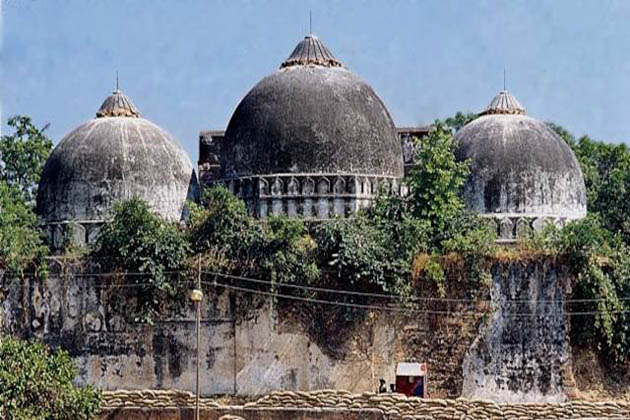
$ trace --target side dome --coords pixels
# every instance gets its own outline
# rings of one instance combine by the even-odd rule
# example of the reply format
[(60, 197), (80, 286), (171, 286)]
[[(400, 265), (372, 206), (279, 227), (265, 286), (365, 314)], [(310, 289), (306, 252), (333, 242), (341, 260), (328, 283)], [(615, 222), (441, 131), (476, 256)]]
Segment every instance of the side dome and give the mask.
[(104, 101), (95, 118), (81, 125), (65, 136), (55, 148), (44, 167), (38, 191), (37, 204), (37, 213), (44, 222), (52, 226), (72, 222), (81, 232), (86, 231), (84, 243), (88, 241), (90, 227), (103, 222), (110, 214), (112, 207), (116, 202), (136, 197), (145, 200), (153, 210), (168, 220), (179, 221), (182, 217), (187, 198), (194, 196), (196, 189), (196, 178), (191, 161), (177, 141), (167, 132), (148, 120), (141, 118), (140, 114), (129, 98), (117, 90)]
[(515, 98), (506, 91), (501, 91), (477, 118), (458, 131), (454, 137), (458, 145), (456, 156), (459, 161), (471, 159), (471, 173), (462, 193), (469, 209), (478, 213), (500, 219), (499, 232), (501, 238), (506, 239), (518, 237), (520, 228), (527, 224), (534, 228), (542, 226), (544, 221), (562, 224), (565, 220), (583, 218), (586, 214), (586, 198), (584, 180), (579, 163), (568, 145), (551, 129), (544, 123), (525, 115), (525, 110)]
[(402, 151), (391, 116), (381, 100), (369, 85), (352, 73), (314, 36), (310, 35), (300, 42), (291, 55), (277, 71), (263, 79), (251, 89), (237, 107), (228, 125), (222, 147), (222, 178), (231, 178), (254, 175), (293, 173), (328, 173), (373, 174), (401, 177), (403, 173)]

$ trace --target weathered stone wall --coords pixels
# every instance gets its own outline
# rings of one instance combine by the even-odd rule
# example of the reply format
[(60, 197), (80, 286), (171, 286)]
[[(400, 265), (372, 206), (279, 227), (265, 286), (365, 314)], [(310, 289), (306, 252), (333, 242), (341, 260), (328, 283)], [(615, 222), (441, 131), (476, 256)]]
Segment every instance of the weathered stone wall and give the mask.
[[(311, 392), (276, 392), (240, 406), (223, 405), (214, 400), (201, 399), (201, 418), (209, 420), (263, 419), (268, 420), (303, 419), (351, 420), (356, 419), (432, 419), (494, 419), (517, 420), (525, 419), (538, 420), (561, 419), (624, 419), (630, 417), (630, 402), (598, 402), (576, 401), (564, 403), (498, 403), (486, 400), (452, 399), (422, 399), (395, 394), (353, 394), (347, 391), (331, 390), (322, 390)], [(119, 392), (105, 394), (105, 406), (102, 412), (102, 419), (113, 420), (142, 419), (193, 419), (194, 395), (174, 392)]]
[(463, 363), (463, 397), (488, 398), (498, 401), (564, 401), (566, 397), (564, 390), (570, 368), (569, 328), (565, 305), (566, 297), (570, 287), (568, 267), (547, 260), (533, 263), (516, 262), (493, 266), (493, 284), (491, 295), (495, 310), (475, 341)]
[[(515, 297), (542, 299), (552, 292), (558, 297), (566, 282), (565, 275), (550, 267), (537, 270), (532, 262), (520, 271), (513, 265), (495, 265), (493, 299), (501, 303), (489, 329), (484, 330), (480, 317), (462, 316), (461, 312), (480, 311), (475, 305), (459, 303), (438, 307), (440, 313), (404, 313), (381, 310), (365, 311), (348, 310), (328, 305), (304, 304), (289, 305), (281, 300), (273, 309), (269, 301), (255, 303), (247, 296), (208, 287), (202, 308), (201, 371), (201, 395), (263, 395), (276, 390), (310, 390), (333, 388), (361, 392), (375, 391), (381, 378), (393, 384), (396, 363), (403, 361), (427, 362), (429, 370), (429, 392), (432, 397), (456, 397), (479, 386), (488, 393), (482, 396), (494, 398), (489, 390), (498, 390), (519, 398), (531, 398), (530, 388), (536, 390), (536, 397), (561, 393), (562, 383), (554, 380), (543, 390), (538, 374), (556, 377), (567, 357), (566, 324), (558, 308), (550, 324), (547, 315), (534, 301), (532, 316), (538, 323), (530, 325), (504, 315), (511, 310), (508, 301)], [(24, 337), (35, 337), (68, 350), (79, 365), (78, 384), (92, 384), (105, 390), (126, 389), (194, 389), (196, 359), (194, 314), (188, 302), (166, 319), (151, 325), (130, 322), (123, 312), (132, 305), (133, 294), (121, 295), (126, 290), (105, 287), (109, 280), (97, 275), (89, 275), (89, 269), (52, 264), (50, 276), (45, 280), (31, 278), (15, 281), (3, 280), (0, 289), (0, 331)], [(522, 381), (510, 381), (502, 389), (488, 384), (526, 373)], [(495, 344), (507, 337), (517, 340), (509, 352)], [(479, 331), (485, 331), (472, 349), (463, 372), (464, 359)], [(542, 292), (536, 292), (529, 285), (540, 284)], [(483, 343), (489, 343), (489, 351), (484, 354)], [(537, 360), (550, 355), (549, 360)], [(515, 334), (523, 329), (524, 335)]]

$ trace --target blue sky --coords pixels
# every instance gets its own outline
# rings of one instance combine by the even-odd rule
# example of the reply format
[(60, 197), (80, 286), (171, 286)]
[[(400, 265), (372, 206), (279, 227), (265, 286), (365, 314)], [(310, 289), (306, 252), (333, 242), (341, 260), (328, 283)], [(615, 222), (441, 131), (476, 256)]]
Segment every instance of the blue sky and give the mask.
[(224, 129), (237, 103), (258, 80), (276, 69), (308, 31), (309, 9), (313, 14), (313, 31), (348, 67), (372, 85), (388, 107), (397, 125), (419, 125), (463, 111), (480, 111), (502, 87), (504, 66), (507, 70), (507, 87), (534, 117), (559, 123), (577, 135), (586, 134), (601, 140), (624, 142), (630, 138), (630, 13), (630, 1), (557, 1), (445, 1), (336, 1), (68, 0), (2, 0), (2, 121), (15, 114), (30, 114), (38, 125), (51, 123), (48, 133), (56, 143), (75, 126), (93, 117), (101, 102), (114, 88), (116, 70), (120, 71), (120, 88), (131, 97), (144, 116), (168, 130), (183, 144), (193, 160), (197, 160), (197, 140), (200, 129)]

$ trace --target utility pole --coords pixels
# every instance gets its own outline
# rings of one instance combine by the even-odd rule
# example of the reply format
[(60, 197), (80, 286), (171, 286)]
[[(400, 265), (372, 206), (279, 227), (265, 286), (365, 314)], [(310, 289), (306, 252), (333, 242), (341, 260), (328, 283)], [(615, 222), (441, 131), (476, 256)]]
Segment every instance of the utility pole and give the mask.
[(203, 294), (201, 288), (201, 256), (199, 256), (198, 263), (197, 287), (190, 292), (190, 300), (195, 303), (196, 309), (196, 336), (197, 340), (196, 345), (196, 381), (195, 404), (195, 420), (199, 420), (200, 410), (199, 404), (200, 394), (199, 396), (200, 380), (200, 344), (201, 332), (200, 328), (201, 312), (201, 302), (203, 298)]

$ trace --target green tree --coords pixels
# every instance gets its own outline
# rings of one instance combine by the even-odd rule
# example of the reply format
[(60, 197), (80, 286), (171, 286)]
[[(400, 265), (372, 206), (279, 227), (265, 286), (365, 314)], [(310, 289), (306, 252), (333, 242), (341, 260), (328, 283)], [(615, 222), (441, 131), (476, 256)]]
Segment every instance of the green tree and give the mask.
[(457, 112), (455, 116), (450, 117), (444, 120), (444, 124), (452, 129), (452, 131), (456, 132), (470, 122), (477, 118), (479, 114), (473, 113), (467, 113)]
[(262, 223), (249, 216), (244, 202), (232, 194), (224, 186), (218, 185), (204, 190), (200, 206), (192, 204), (188, 231), (189, 239), (193, 252), (206, 256), (204, 263), (210, 270), (235, 274), (250, 275), (256, 273), (260, 268), (266, 240), (266, 233)]
[(264, 235), (259, 224), (258, 226), (255, 220), (249, 216), (244, 202), (232, 194), (224, 186), (218, 185), (204, 190), (200, 206), (192, 204), (189, 228), (190, 241), (194, 251), (203, 253), (212, 250), (216, 252), (229, 253), (242, 258), (251, 255), (250, 251), (259, 252), (257, 246)]
[(46, 127), (40, 129), (33, 124), (30, 117), (18, 115), (10, 118), (6, 124), (14, 130), (9, 134), (3, 135), (0, 139), (0, 179), (9, 185), (19, 189), (26, 202), (31, 203), (35, 200), (38, 183), (45, 163), (52, 149), (52, 142), (44, 133)]
[(249, 216), (244, 202), (232, 194), (223, 186), (218, 185), (203, 191), (202, 206), (192, 206), (189, 233), (190, 241), (194, 252), (205, 255), (205, 264), (211, 269), (224, 273), (235, 274), (269, 280), (275, 284), (286, 283), (310, 283), (320, 275), (315, 260), (315, 243), (310, 236), (302, 220), (283, 216), (272, 216), (260, 220)]
[(73, 381), (78, 372), (67, 352), (60, 350), (52, 352), (42, 343), (22, 341), (8, 336), (0, 336), (0, 418), (8, 420), (60, 420), (91, 419), (96, 418), (101, 404), (101, 394), (89, 386), (80, 388), (73, 385)]
[(313, 283), (319, 276), (320, 272), (315, 259), (317, 245), (309, 234), (303, 222), (298, 219), (294, 219), (284, 216), (271, 216), (265, 223), (267, 227), (267, 232), (264, 249), (264, 257), (263, 267), (266, 272), (262, 275), (268, 275), (274, 283), (307, 284)]
[(102, 228), (98, 239), (92, 252), (93, 256), (102, 257), (106, 262), (106, 268), (132, 274), (126, 280), (139, 285), (135, 290), (137, 305), (134, 315), (138, 320), (150, 323), (167, 309), (170, 304), (185, 293), (186, 287), (181, 281), (177, 271), (185, 269), (190, 248), (185, 236), (177, 224), (163, 220), (160, 216), (153, 213), (145, 202), (137, 198), (118, 203), (114, 207), (113, 216)]
[(388, 242), (388, 236), (385, 231), (380, 229), (363, 214), (349, 220), (335, 219), (323, 223), (316, 228), (315, 233), (321, 264), (327, 268), (328, 275), (345, 289), (370, 290), (396, 293), (402, 290), (402, 285), (410, 269), (410, 261), (401, 261), (392, 251), (391, 243)]
[[(17, 186), (10, 186), (4, 181), (0, 181), (0, 264), (11, 273), (19, 275), (29, 263), (36, 262), (47, 254), (47, 249), (43, 243), (35, 214), (30, 206), (25, 203), (21, 192)], [(46, 268), (41, 263), (39, 267)]]
[(415, 218), (428, 221), (435, 236), (444, 231), (452, 220), (464, 211), (464, 204), (459, 194), (469, 174), (469, 161), (458, 162), (455, 157), (454, 152), (456, 145), (451, 131), (444, 123), (437, 122), (427, 136), (421, 139), (416, 139), (415, 164), (406, 180), (410, 190), (409, 203), (411, 212)]
[(600, 214), (605, 227), (612, 232), (619, 232), (627, 243), (630, 243), (630, 151), (624, 143), (616, 145), (593, 141), (587, 137), (581, 137), (573, 149), (581, 165), (587, 191), (587, 207), (589, 212)]
[(561, 126), (551, 123), (547, 124), (563, 138), (572, 149), (578, 159), (585, 181), (587, 200), (587, 207), (589, 214), (600, 214), (602, 226), (611, 232), (620, 234), (626, 243), (630, 245), (630, 149), (624, 144), (612, 144), (593, 140), (586, 135), (576, 140), (574, 136)]

